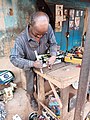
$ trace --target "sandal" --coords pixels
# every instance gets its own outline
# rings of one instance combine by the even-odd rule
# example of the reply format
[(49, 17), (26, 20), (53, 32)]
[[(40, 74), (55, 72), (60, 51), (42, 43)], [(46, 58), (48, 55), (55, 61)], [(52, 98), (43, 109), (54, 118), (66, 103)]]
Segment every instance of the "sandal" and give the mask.
[(33, 98), (35, 97), (31, 98), (30, 102), (31, 106), (34, 111), (38, 111), (38, 104), (35, 98)]

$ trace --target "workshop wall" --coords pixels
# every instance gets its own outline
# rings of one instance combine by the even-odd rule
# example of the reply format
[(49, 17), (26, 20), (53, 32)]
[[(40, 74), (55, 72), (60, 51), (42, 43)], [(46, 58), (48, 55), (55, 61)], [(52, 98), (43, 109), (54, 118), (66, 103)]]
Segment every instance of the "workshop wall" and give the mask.
[(13, 41), (20, 32), (21, 31), (24, 29), (27, 24), (28, 23), (30, 14), (35, 11), (35, 0), (25, 0), (27, 1), (23, 0), (0, 0), (0, 21), (2, 21), (2, 23), (0, 25), (0, 57), (9, 55), (10, 51), (12, 47), (12, 45), (14, 41)]
[(28, 17), (34, 10), (35, 12), (35, 3), (31, 0), (32, 1), (28, 0), (24, 1), (26, 0), (14, 0), (16, 1), (12, 0), (1, 0), (0, 3), (0, 18), (3, 24), (0, 24), (0, 31), (4, 31), (10, 29), (11, 27), (11, 29), (19, 27), (19, 28), (23, 28), (27, 22)]
[(10, 0), (4, 0), (0, 1), (0, 18), (2, 22), (2, 24), (0, 24), (0, 31), (4, 31), (10, 28), (18, 27), (17, 26), (17, 20), (18, 22), (17, 18), (16, 9), (17, 11), (16, 1), (13, 1), (13, 2)]
[(19, 23), (18, 23), (20, 28), (25, 27), (28, 22), (30, 14), (31, 14), (36, 10), (35, 7), (35, 0), (18, 0), (17, 4), (18, 10), (18, 18), (19, 16), (18, 20), (19, 18)]
[[(46, 13), (48, 9), (48, 13), (50, 18), (50, 24), (51, 22), (53, 29), (55, 26), (55, 5), (58, 4), (62, 5), (63, 3), (63, 7), (66, 8), (72, 9), (74, 8), (76, 10), (80, 9), (81, 10), (85, 10), (85, 8), (90, 6), (90, 3), (88, 2), (80, 2), (85, 0), (82, 0), (64, 0), (66, 1), (60, 0), (27, 0), (0, 0), (0, 21), (2, 21), (2, 24), (0, 24), (0, 56), (2, 56), (6, 55), (4, 47), (5, 49), (6, 45), (6, 40), (8, 43), (8, 48), (9, 52), (12, 46), (11, 42), (12, 36), (13, 36), (15, 40), (15, 38), (19, 32), (23, 30), (21, 29), (24, 29), (28, 22), (30, 14), (35, 11), (39, 9), (39, 10), (45, 11)], [(71, 30), (69, 31), (70, 35), (68, 45), (69, 46), (68, 49), (69, 50), (74, 46), (79, 46), (81, 43), (81, 41), (83, 29), (84, 15), (83, 15), (81, 19), (82, 21), (80, 25), (80, 29), (77, 31)], [(67, 50), (67, 43), (66, 36), (68, 21), (64, 21), (62, 25), (62, 31), (60, 32), (55, 32), (56, 38), (58, 45), (60, 45), (62, 51), (63, 50)], [(47, 5), (43, 7), (43, 1)], [(38, 1), (38, 6), (37, 4)], [(2, 41), (2, 45), (1, 43)]]
[(90, 1), (88, 0), (46, 0), (46, 2), (56, 4), (63, 4), (63, 5), (68, 7), (71, 8), (85, 8), (90, 6)]
[[(60, 49), (64, 51), (68, 51), (72, 49), (72, 48), (76, 46), (80, 46), (82, 41), (82, 37), (83, 33), (84, 23), (85, 9), (90, 6), (90, 2), (88, 2), (89, 0), (64, 0), (65, 1), (61, 0), (60, 1), (58, 0), (46, 0), (46, 4), (44, 1), (45, 0), (42, 0), (42, 3), (44, 4), (38, 5), (38, 7), (39, 9), (47, 13), (48, 14), (48, 11), (52, 12), (51, 13), (51, 15), (49, 15), (51, 18), (51, 22), (53, 28), (55, 28), (55, 15), (56, 14), (55, 5), (63, 5), (63, 12), (66, 8), (68, 11), (68, 15), (66, 21), (64, 21), (66, 20), (62, 21), (62, 30), (58, 31), (55, 31), (55, 34), (57, 42), (60, 47)], [(70, 10), (75, 10), (74, 20), (72, 21), (72, 20), (69, 15)], [(78, 20), (80, 23), (79, 22), (79, 27), (77, 30), (75, 27), (77, 19), (80, 19), (80, 21)], [(73, 22), (74, 25), (73, 28), (70, 28), (70, 26), (72, 22)], [(75, 16), (78, 11), (79, 13), (79, 15), (77, 16)], [(38, 4), (40, 2), (41, 4), (41, 0), (38, 0)], [(48, 10), (47, 12), (47, 5), (50, 10)], [(80, 14), (83, 12), (83, 13), (81, 16)], [(54, 22), (52, 22), (53, 21), (54, 19)], [(52, 18), (51, 16), (52, 14)], [(69, 33), (69, 37), (68, 35)], [(84, 1), (86, 2), (83, 2)]]

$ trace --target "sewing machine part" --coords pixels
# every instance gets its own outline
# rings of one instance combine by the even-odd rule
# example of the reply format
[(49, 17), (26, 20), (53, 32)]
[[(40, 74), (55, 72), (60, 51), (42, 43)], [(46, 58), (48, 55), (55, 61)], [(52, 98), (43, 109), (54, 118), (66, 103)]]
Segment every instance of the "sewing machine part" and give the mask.
[(4, 102), (7, 103), (7, 101), (11, 100), (12, 98), (13, 100), (13, 94), (14, 88), (18, 88), (17, 87), (15, 83), (10, 83), (10, 87), (6, 88), (4, 88)]
[(0, 84), (7, 84), (14, 80), (15, 76), (14, 75), (11, 71), (5, 70), (1, 71), (0, 72)]

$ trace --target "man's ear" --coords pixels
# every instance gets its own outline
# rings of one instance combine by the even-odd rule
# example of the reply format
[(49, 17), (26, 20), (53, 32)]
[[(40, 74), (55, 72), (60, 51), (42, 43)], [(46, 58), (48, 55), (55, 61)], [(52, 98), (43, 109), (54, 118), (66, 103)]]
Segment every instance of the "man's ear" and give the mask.
[(29, 19), (28, 25), (31, 25), (31, 16)]

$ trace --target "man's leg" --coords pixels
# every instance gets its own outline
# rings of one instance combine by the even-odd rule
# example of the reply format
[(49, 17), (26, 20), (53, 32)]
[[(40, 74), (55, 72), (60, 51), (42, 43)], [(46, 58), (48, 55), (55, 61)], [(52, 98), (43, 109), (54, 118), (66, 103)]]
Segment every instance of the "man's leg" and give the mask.
[(34, 96), (34, 80), (35, 74), (32, 69), (25, 71), (26, 81), (27, 79), (26, 83), (27, 81), (26, 86), (27, 84), (26, 88), (27, 86), (27, 92), (30, 96), (30, 100), (31, 106), (34, 110), (38, 110), (38, 105), (36, 100)]

